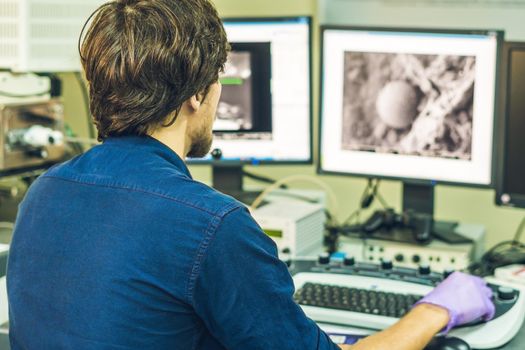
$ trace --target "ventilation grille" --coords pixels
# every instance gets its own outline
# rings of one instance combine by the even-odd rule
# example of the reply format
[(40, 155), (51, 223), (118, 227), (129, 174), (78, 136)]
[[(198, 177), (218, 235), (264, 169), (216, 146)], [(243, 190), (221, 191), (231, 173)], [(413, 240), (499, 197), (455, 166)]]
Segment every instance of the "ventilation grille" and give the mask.
[(0, 20), (3, 20), (7, 18), (11, 18), (16, 19), (19, 15), (19, 2), (22, 0), (0, 0)]
[(16, 23), (12, 23), (0, 22), (0, 36), (1, 40), (8, 39), (17, 39), (19, 34), (18, 27)]
[(23, 0), (0, 0), (0, 68), (5, 68), (10, 67), (17, 62), (19, 53), (19, 27), (17, 23), (20, 13), (20, 5)]
[(0, 61), (2, 61), (2, 59), (12, 59), (17, 58), (18, 54), (18, 47), (16, 44), (0, 43)]
[(321, 247), (323, 238), (324, 228), (324, 211), (320, 209), (316, 212), (311, 214), (300, 220), (297, 224), (296, 230), (297, 234), (297, 243), (296, 241), (297, 249), (296, 254), (300, 255), (305, 253), (313, 247)]
[[(31, 71), (36, 72), (80, 71), (80, 62), (77, 50), (77, 43), (82, 27), (88, 18), (105, 0), (0, 0), (0, 69), (9, 69), (19, 72)], [(28, 53), (22, 57), (21, 53)]]

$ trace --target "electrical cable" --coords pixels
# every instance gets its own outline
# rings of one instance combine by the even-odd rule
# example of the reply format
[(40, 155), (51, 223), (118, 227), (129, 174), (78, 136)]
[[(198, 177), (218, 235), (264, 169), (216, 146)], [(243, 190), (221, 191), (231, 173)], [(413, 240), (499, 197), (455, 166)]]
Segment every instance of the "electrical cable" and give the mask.
[(253, 202), (250, 207), (251, 210), (255, 210), (263, 201), (266, 196), (270, 193), (277, 189), (282, 185), (294, 182), (308, 182), (313, 183), (317, 185), (323, 189), (327, 194), (331, 209), (331, 217), (334, 222), (336, 222), (337, 214), (339, 208), (336, 196), (332, 189), (322, 181), (312, 176), (304, 175), (292, 175), (279, 180), (274, 183), (264, 190)]
[(94, 139), (96, 138), (96, 132), (93, 126), (91, 113), (89, 105), (89, 94), (86, 86), (83, 80), (82, 76), (80, 72), (79, 72), (74, 73), (74, 74), (81, 91), (83, 99), (85, 112), (87, 121), (88, 123), (88, 128), (89, 138)]
[(357, 218), (359, 221), (359, 217), (360, 215), (361, 209), (357, 209), (349, 215), (347, 219), (344, 221), (342, 226), (346, 226), (351, 224), (354, 219)]
[(521, 242), (521, 237), (523, 233), (525, 226), (525, 216), (521, 221), (515, 234), (514, 237), (513, 241), (516, 242)]
[(366, 187), (361, 196), (359, 208), (350, 214), (348, 218), (344, 220), (342, 226), (346, 226), (350, 224), (356, 217), (358, 222), (359, 220), (360, 214), (371, 206), (375, 198), (377, 198), (381, 204), (384, 209), (390, 208), (387, 203), (379, 192), (380, 180), (369, 178)]
[(367, 184), (363, 193), (360, 200), (360, 209), (365, 209), (369, 207), (373, 202), (374, 198), (374, 186), (373, 179), (369, 178)]
[(502, 242), (497, 244), (484, 254), (480, 260), (469, 265), (468, 270), (472, 274), (480, 276), (488, 276), (493, 275), (496, 268), (512, 264), (525, 263), (525, 244), (521, 243), (521, 238), (523, 231), (525, 228), (525, 216), (521, 221), (512, 240)]
[(378, 189), (380, 181), (381, 180), (377, 180), (377, 188), (374, 193), (374, 197), (377, 198), (384, 210), (385, 209), (390, 208), (390, 207), (384, 198), (379, 192)]
[[(301, 195), (296, 193), (283, 192), (279, 192), (276, 194), (283, 196), (294, 198), (303, 201), (313, 204), (318, 204), (319, 200), (305, 195)], [(243, 170), (243, 176), (247, 177), (253, 180), (261, 182), (270, 184), (274, 184), (277, 180), (264, 176)], [(279, 187), (281, 189), (288, 189), (287, 185), (284, 184)]]
[[(277, 180), (264, 176), (243, 170), (243, 176), (253, 179), (253, 180), (265, 183), (272, 184), (276, 182)], [(279, 188), (285, 189), (289, 188), (285, 185), (283, 185)]]
[(488, 276), (493, 275), (496, 268), (512, 264), (525, 263), (525, 244), (514, 241), (505, 241), (496, 245), (483, 255), (480, 261), (470, 264), (468, 268), (469, 272), (475, 275), (482, 276)]

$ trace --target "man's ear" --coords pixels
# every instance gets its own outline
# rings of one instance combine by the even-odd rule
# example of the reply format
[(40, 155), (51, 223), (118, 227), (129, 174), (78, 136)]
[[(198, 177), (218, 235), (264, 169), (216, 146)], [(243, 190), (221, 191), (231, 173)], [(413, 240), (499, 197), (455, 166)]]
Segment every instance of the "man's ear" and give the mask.
[(201, 103), (201, 99), (200, 94), (199, 94), (192, 96), (189, 100), (189, 104), (193, 111), (196, 112), (200, 109)]

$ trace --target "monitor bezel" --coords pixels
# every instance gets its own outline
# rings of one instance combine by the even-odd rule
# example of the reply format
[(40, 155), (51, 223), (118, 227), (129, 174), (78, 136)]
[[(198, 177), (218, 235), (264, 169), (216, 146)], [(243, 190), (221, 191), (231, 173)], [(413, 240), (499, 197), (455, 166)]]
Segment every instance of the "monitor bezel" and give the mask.
[[(496, 148), (498, 132), (498, 128), (496, 116), (499, 110), (498, 88), (500, 85), (500, 74), (499, 70), (501, 59), (502, 44), (504, 39), (504, 31), (495, 29), (453, 29), (410, 27), (387, 27), (365, 26), (339, 25), (321, 25), (320, 30), (320, 66), (319, 97), (319, 119), (317, 153), (318, 151), (317, 174), (322, 175), (348, 176), (362, 178), (370, 178), (399, 181), (409, 184), (417, 184), (434, 186), (437, 185), (443, 185), (490, 189), (495, 187), (496, 164)], [(390, 32), (411, 33), (446, 34), (469, 35), (487, 35), (491, 34), (495, 35), (497, 40), (496, 57), (496, 66), (495, 87), (494, 99), (495, 103), (493, 115), (493, 140), (491, 170), (491, 179), (489, 184), (484, 184), (466, 183), (437, 180), (420, 179), (380, 175), (374, 174), (366, 174), (326, 170), (322, 168), (322, 133), (323, 129), (324, 85), (324, 34), (328, 30)]]
[[(508, 94), (510, 81), (509, 77), (511, 73), (511, 52), (517, 50), (525, 52), (525, 42), (512, 41), (503, 43), (502, 52), (502, 59), (500, 67), (500, 73), (501, 79), (499, 87), (500, 91), (499, 125), (497, 159), (496, 190), (495, 203), (499, 206), (525, 208), (525, 194), (517, 195), (505, 192), (505, 169), (507, 162), (506, 156), (507, 146), (507, 129), (509, 122), (509, 98)], [(510, 202), (503, 202), (501, 197), (505, 194), (510, 194)]]
[(313, 92), (313, 17), (308, 15), (301, 15), (297, 16), (256, 17), (222, 17), (222, 23), (231, 22), (236, 23), (251, 22), (255, 23), (274, 22), (291, 22), (295, 21), (306, 20), (308, 31), (308, 46), (309, 66), (308, 71), (310, 84), (309, 89), (309, 114), (308, 118), (309, 126), (309, 158), (302, 160), (273, 160), (253, 158), (249, 159), (222, 159), (218, 160), (212, 159), (186, 159), (187, 164), (192, 166), (197, 165), (223, 165), (227, 166), (238, 165), (251, 165), (255, 166), (262, 165), (312, 165), (314, 162), (314, 138), (313, 113), (314, 113)]

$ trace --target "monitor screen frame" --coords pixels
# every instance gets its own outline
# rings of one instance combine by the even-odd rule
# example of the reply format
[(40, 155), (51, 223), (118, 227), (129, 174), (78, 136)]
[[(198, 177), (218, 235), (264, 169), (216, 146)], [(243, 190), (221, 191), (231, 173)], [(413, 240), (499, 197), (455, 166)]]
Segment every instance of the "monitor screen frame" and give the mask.
[[(341, 25), (328, 25), (320, 26), (320, 57), (319, 104), (318, 109), (319, 117), (318, 140), (317, 147), (318, 161), (316, 162), (317, 174), (322, 175), (328, 175), (347, 176), (361, 178), (369, 178), (400, 181), (407, 184), (426, 185), (434, 186), (439, 184), (443, 185), (490, 189), (495, 187), (496, 167), (496, 157), (498, 130), (499, 128), (497, 118), (499, 109), (499, 97), (498, 88), (501, 84), (500, 72), (502, 47), (504, 40), (504, 30), (494, 29), (450, 29), (415, 27), (389, 27), (367, 26)], [(371, 32), (414, 33), (437, 34), (478, 35), (495, 35), (497, 40), (495, 86), (494, 98), (493, 127), (493, 138), (490, 183), (486, 184), (467, 183), (436, 180), (421, 179), (373, 174), (367, 174), (328, 170), (323, 169), (322, 165), (323, 129), (324, 87), (324, 66), (325, 32), (330, 30), (356, 31)]]
[[(501, 79), (499, 87), (500, 93), (500, 102), (498, 126), (499, 131), (498, 136), (497, 162), (496, 187), (496, 192), (495, 201), (498, 206), (514, 207), (519, 208), (525, 208), (525, 194), (516, 194), (505, 192), (505, 174), (507, 162), (507, 127), (509, 123), (509, 103), (510, 101), (508, 93), (510, 89), (511, 80), (509, 79), (511, 72), (511, 53), (515, 50), (525, 52), (525, 42), (512, 41), (504, 43), (502, 49), (502, 60), (500, 66), (500, 73)], [(506, 194), (510, 195), (510, 201), (504, 201), (502, 197)]]
[(231, 23), (272, 23), (270, 22), (280, 23), (306, 21), (308, 32), (308, 56), (309, 62), (308, 67), (309, 83), (309, 114), (308, 118), (309, 128), (309, 155), (308, 159), (294, 160), (277, 160), (259, 159), (255, 158), (251, 159), (221, 159), (219, 160), (207, 158), (187, 158), (186, 163), (192, 166), (197, 165), (209, 165), (211, 164), (229, 166), (238, 165), (311, 165), (314, 163), (314, 122), (313, 65), (313, 17), (306, 15), (302, 16), (286, 16), (264, 17), (223, 17), (221, 19), (224, 24)]

